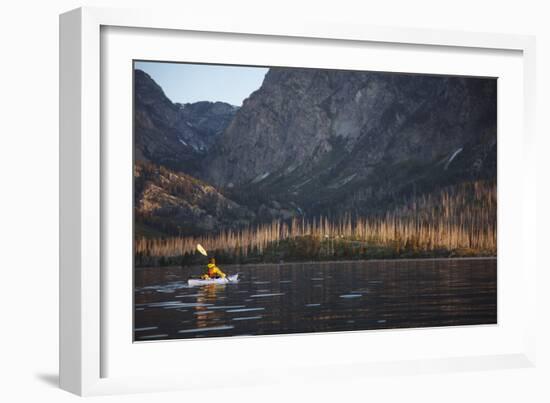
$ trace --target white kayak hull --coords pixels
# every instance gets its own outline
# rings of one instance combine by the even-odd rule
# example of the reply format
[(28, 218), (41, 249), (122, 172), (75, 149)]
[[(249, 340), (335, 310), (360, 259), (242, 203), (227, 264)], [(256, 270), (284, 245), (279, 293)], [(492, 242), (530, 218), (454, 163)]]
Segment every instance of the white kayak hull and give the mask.
[(189, 279), (188, 282), (188, 286), (192, 287), (213, 284), (222, 284), (237, 283), (238, 281), (238, 274), (234, 274), (236, 275), (227, 276), (226, 278), (204, 279)]

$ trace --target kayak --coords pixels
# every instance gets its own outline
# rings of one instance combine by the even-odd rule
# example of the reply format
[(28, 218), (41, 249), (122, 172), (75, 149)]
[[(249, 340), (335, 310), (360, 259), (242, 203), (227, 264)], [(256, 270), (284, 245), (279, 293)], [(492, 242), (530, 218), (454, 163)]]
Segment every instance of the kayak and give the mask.
[(188, 282), (188, 286), (194, 287), (195, 286), (199, 286), (213, 284), (220, 284), (237, 283), (238, 281), (238, 274), (234, 274), (236, 275), (230, 275), (225, 278), (203, 279), (189, 279)]

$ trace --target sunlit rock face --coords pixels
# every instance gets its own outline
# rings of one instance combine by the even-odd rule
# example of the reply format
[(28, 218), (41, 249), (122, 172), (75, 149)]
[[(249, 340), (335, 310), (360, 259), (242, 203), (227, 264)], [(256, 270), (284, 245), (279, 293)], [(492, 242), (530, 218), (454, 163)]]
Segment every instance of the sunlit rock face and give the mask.
[(138, 224), (136, 228), (138, 236), (173, 235), (179, 235), (200, 234), (222, 228), (230, 229), (238, 228), (249, 223), (254, 217), (253, 213), (245, 207), (239, 205), (221, 194), (212, 186), (187, 174), (173, 171), (164, 167), (147, 162), (135, 161), (134, 172), (135, 212)]

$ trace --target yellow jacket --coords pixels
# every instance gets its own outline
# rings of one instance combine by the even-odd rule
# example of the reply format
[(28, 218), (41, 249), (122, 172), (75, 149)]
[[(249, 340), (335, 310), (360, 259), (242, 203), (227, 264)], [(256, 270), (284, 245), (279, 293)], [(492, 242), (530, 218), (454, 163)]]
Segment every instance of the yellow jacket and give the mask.
[(207, 264), (208, 269), (207, 274), (204, 275), (203, 278), (219, 278), (217, 277), (225, 278), (226, 274), (221, 271), (215, 264), (211, 263)]

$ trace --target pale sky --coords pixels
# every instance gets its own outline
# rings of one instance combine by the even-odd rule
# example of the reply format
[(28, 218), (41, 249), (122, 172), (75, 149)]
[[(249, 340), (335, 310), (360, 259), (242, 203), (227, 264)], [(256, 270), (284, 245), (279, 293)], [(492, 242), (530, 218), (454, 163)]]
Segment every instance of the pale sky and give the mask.
[(218, 65), (210, 65), (179, 63), (137, 61), (134, 68), (142, 70), (149, 74), (157, 84), (161, 86), (167, 96), (172, 102), (187, 103), (202, 101), (221, 101), (237, 106), (241, 106), (243, 100), (260, 87), (268, 69), (261, 67), (253, 67)]

